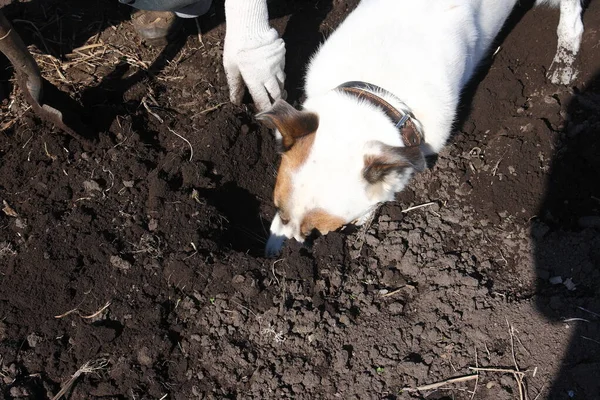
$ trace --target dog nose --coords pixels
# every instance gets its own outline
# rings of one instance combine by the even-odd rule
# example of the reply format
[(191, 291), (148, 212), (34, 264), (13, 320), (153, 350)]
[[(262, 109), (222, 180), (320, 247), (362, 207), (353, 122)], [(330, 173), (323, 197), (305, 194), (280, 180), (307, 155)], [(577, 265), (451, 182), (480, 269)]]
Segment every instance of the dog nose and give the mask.
[(265, 247), (265, 258), (272, 258), (278, 256), (282, 251), (283, 246), (287, 238), (283, 235), (279, 235), (271, 234), (269, 238)]

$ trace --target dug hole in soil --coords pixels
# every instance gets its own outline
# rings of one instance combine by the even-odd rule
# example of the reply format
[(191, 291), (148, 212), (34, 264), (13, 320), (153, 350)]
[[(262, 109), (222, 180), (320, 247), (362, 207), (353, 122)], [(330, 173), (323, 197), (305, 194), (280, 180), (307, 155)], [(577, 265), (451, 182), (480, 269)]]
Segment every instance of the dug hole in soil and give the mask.
[[(580, 73), (572, 87), (555, 87), (544, 78), (555, 51), (558, 11), (543, 8), (517, 12), (496, 50), (466, 93), (455, 135), (431, 168), (416, 177), (395, 203), (384, 205), (367, 231), (334, 233), (317, 239), (311, 249), (289, 242), (278, 260), (261, 257), (274, 209), (271, 199), (278, 157), (271, 133), (256, 123), (251, 105), (230, 105), (221, 61), (225, 28), (221, 1), (200, 21), (201, 37), (190, 20), (177, 40), (165, 48), (144, 46), (131, 28), (129, 7), (106, 1), (14, 2), (3, 9), (32, 50), (46, 78), (85, 109), (82, 119), (96, 132), (89, 147), (39, 120), (27, 107), (5, 59), (0, 60), (0, 198), (3, 210), (0, 214), (0, 398), (52, 399), (68, 383), (65, 399), (406, 399), (522, 399), (600, 399), (600, 75), (600, 3), (592, 2), (584, 14), (585, 31), (578, 66)], [(356, 0), (302, 1), (270, 3), (273, 23), (286, 39), (289, 100), (298, 106), (303, 69), (310, 54), (356, 5)], [(509, 373), (482, 370), (476, 378), (417, 392), (409, 389), (477, 372), (469, 367), (510, 369)]]

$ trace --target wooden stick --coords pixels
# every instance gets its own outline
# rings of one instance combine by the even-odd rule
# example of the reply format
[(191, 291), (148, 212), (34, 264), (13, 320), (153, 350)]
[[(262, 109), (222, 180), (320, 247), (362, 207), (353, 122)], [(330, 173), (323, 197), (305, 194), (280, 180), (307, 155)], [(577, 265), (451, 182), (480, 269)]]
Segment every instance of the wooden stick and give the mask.
[(418, 388), (403, 388), (402, 391), (410, 392), (423, 391), (437, 389), (445, 385), (450, 384), (465, 382), (479, 378), (479, 374), (470, 374), (472, 375), (467, 375), (449, 379), (435, 383), (430, 384), (417, 387)]

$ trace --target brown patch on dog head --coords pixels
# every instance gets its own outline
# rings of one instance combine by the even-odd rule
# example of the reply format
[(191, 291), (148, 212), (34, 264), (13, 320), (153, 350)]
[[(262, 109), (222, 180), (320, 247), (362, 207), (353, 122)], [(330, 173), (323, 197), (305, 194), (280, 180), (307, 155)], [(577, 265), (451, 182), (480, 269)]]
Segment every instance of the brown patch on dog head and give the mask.
[(283, 100), (277, 100), (269, 111), (261, 113), (256, 116), (259, 121), (263, 121), (271, 128), (275, 128), (282, 134), (282, 144), (285, 152), (293, 147), (297, 140), (316, 131), (318, 127), (319, 121), (318, 116), (311, 112), (297, 110), (289, 104)]
[(303, 237), (307, 237), (311, 233), (313, 229), (317, 229), (323, 235), (336, 230), (341, 227), (346, 223), (342, 218), (332, 215), (321, 209), (314, 209), (305, 214), (300, 225), (300, 232)]
[(291, 196), (292, 186), (292, 174), (296, 171), (303, 165), (311, 151), (315, 136), (314, 132), (297, 140), (295, 145), (288, 151), (283, 153), (281, 162), (279, 168), (274, 193), (274, 201), (275, 205), (279, 210), (280, 217), (285, 224), (290, 219), (288, 208), (289, 201)]
[(412, 168), (418, 171), (422, 171), (425, 167), (425, 160), (423, 154), (418, 146), (406, 147), (395, 147), (386, 145), (382, 143), (380, 146), (382, 150), (380, 154), (374, 155), (365, 155), (364, 162), (363, 176), (368, 183), (373, 184), (381, 182), (392, 172), (401, 172), (408, 168)]

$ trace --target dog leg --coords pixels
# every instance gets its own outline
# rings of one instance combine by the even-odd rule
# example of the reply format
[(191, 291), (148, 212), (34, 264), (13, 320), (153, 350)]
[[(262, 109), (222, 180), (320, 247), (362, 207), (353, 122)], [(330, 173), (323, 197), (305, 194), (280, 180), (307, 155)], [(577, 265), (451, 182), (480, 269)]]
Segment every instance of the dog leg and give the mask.
[(582, 34), (584, 29), (581, 17), (582, 11), (581, 0), (560, 0), (560, 18), (557, 30), (558, 39), (557, 50), (547, 75), (548, 79), (555, 84), (566, 85), (571, 83), (578, 75), (578, 71), (575, 66), (576, 57), (580, 46)]

